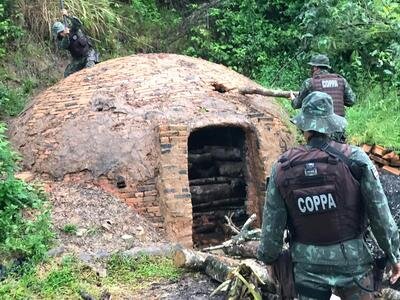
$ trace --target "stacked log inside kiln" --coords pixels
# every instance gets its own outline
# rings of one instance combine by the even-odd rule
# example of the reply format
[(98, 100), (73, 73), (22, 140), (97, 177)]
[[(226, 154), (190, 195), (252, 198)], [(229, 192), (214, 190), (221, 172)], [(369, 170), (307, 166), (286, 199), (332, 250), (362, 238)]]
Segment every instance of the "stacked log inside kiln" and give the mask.
[(189, 177), (193, 211), (193, 241), (196, 246), (202, 246), (218, 244), (230, 237), (231, 233), (227, 233), (224, 226), (225, 221), (224, 216), (231, 216), (233, 221), (237, 224), (242, 225), (248, 217), (246, 213), (246, 199), (245, 162), (243, 139), (235, 140), (234, 143), (229, 142), (231, 139), (226, 140), (226, 135), (225, 138), (218, 141), (207, 140), (203, 145), (199, 144), (189, 147), (188, 159), (189, 163)]

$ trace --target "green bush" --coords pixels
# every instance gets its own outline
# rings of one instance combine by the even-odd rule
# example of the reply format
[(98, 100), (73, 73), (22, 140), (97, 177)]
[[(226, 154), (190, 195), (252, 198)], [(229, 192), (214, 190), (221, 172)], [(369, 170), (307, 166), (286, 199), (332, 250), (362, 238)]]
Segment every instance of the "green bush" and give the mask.
[(49, 211), (45, 207), (45, 195), (42, 189), (33, 187), (20, 180), (15, 178), (14, 174), (17, 169), (18, 156), (10, 148), (10, 146), (4, 135), (5, 127), (0, 124), (0, 229), (0, 257), (5, 261), (14, 259), (31, 260), (35, 261), (43, 257), (52, 241), (53, 235), (51, 228)]
[(13, 23), (10, 17), (11, 17), (8, 13), (6, 9), (10, 7), (10, 1), (4, 0), (3, 1), (3, 3), (0, 3), (0, 58), (1, 58), (6, 54), (6, 50), (7, 50), (6, 44), (12, 40), (18, 37), (22, 34), (21, 28)]

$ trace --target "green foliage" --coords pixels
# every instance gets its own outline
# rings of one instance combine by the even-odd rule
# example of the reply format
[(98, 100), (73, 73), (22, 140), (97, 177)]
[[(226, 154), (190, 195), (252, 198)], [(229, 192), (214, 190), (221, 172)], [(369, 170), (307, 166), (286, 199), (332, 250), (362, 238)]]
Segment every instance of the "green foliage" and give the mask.
[(142, 281), (154, 282), (164, 279), (176, 279), (181, 275), (181, 271), (173, 267), (172, 261), (168, 259), (155, 257), (151, 258), (145, 257), (135, 258), (137, 259), (123, 257), (116, 254), (105, 262), (107, 266), (107, 277), (103, 278), (98, 277), (94, 271), (86, 265), (83, 264), (73, 257), (66, 256), (59, 262), (54, 261), (48, 262), (44, 262), (35, 266), (31, 265), (25, 266), (22, 275), (16, 273), (11, 275), (4, 280), (0, 286), (0, 299), (76, 299), (80, 298), (79, 291), (87, 291), (97, 299), (103, 289), (107, 289), (112, 290), (113, 297), (120, 299), (125, 298), (129, 295), (132, 296), (132, 291), (142, 289), (146, 286)]
[(3, 1), (3, 3), (0, 3), (0, 58), (2, 58), (6, 53), (7, 48), (6, 45), (9, 41), (18, 37), (21, 36), (22, 32), (19, 26), (16, 26), (12, 21), (9, 14), (8, 14), (6, 9), (10, 7), (7, 7), (10, 5), (9, 1)]
[(15, 178), (14, 173), (17, 169), (18, 156), (10, 149), (10, 146), (4, 135), (5, 127), (0, 124), (0, 226), (0, 257), (5, 260), (18, 258), (36, 260), (40, 259), (46, 252), (53, 237), (50, 225), (50, 218), (48, 210), (44, 206), (45, 194), (40, 188), (34, 188), (22, 181)]
[(176, 269), (173, 265), (171, 260), (165, 258), (141, 256), (137, 258), (115, 254), (107, 262), (107, 269), (109, 273), (109, 281), (114, 282), (123, 281), (121, 282), (131, 283), (146, 279), (153, 278), (177, 279), (181, 274), (180, 270)]
[(2, 83), (0, 83), (0, 115), (5, 115), (14, 116), (18, 114), (23, 108), (25, 104), (26, 100), (26, 96), (21, 90), (17, 89), (11, 89)]
[(62, 229), (61, 229), (64, 233), (69, 234), (75, 235), (77, 232), (77, 226), (74, 224), (68, 224), (64, 225)]
[(303, 13), (299, 15), (301, 21), (300, 25), (304, 34), (307, 38), (307, 47), (310, 52), (321, 52), (329, 54), (338, 70), (351, 79), (354, 83), (363, 83), (367, 80), (393, 82), (399, 85), (398, 76), (400, 70), (397, 63), (400, 57), (400, 6), (398, 2), (385, 0), (371, 1), (319, 0), (306, 1), (302, 9)]
[(400, 151), (400, 132), (398, 128), (400, 128), (400, 117), (398, 112), (400, 111), (400, 96), (394, 87), (390, 93), (384, 94), (379, 86), (374, 86), (366, 96), (360, 99), (361, 103), (349, 109), (346, 114), (349, 124), (347, 131), (350, 137), (350, 141), (354, 144), (360, 144), (364, 143), (373, 144), (377, 144)]
[[(253, 77), (257, 77), (261, 69), (265, 66), (270, 64), (271, 60), (277, 61), (276, 54), (280, 53), (280, 59), (278, 63), (283, 62), (284, 57), (288, 56), (291, 45), (293, 45), (292, 40), (296, 40), (297, 33), (296, 29), (287, 22), (280, 24), (275, 23), (265, 18), (269, 8), (263, 1), (251, 0), (240, 1), (228, 0), (223, 2), (217, 7), (209, 9), (207, 17), (208, 22), (192, 29), (191, 39), (191, 44), (185, 52), (190, 55), (197, 55), (215, 62), (221, 63), (227, 65), (240, 72)], [(286, 45), (280, 41), (287, 41)]]

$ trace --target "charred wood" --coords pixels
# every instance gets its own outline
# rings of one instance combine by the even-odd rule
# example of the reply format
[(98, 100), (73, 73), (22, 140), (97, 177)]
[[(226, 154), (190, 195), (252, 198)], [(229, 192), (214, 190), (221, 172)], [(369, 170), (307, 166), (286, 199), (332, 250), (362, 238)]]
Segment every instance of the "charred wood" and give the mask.
[(190, 185), (197, 186), (210, 184), (221, 183), (230, 183), (232, 179), (233, 178), (227, 177), (218, 176), (214, 177), (204, 178), (194, 179), (190, 180)]
[(246, 198), (239, 197), (235, 198), (231, 198), (216, 200), (212, 200), (204, 203), (200, 203), (196, 204), (194, 200), (193, 203), (193, 207), (196, 211), (200, 211), (209, 208), (215, 209), (219, 207), (225, 207), (231, 205), (244, 205), (245, 199)]

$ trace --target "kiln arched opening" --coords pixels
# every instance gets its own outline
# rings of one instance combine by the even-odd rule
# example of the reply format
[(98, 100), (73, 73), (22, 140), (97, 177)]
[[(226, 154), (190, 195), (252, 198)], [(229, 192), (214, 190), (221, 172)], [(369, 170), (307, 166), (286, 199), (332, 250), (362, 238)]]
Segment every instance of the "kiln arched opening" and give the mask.
[(192, 132), (188, 141), (188, 150), (189, 182), (192, 202), (193, 218), (193, 245), (199, 247), (218, 244), (230, 237), (232, 233), (226, 229), (224, 215), (231, 216), (234, 223), (241, 226), (247, 218), (246, 207), (246, 174), (245, 132), (239, 127), (230, 127), (210, 126)]

